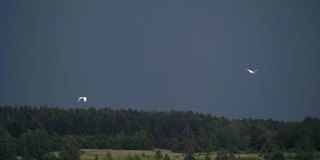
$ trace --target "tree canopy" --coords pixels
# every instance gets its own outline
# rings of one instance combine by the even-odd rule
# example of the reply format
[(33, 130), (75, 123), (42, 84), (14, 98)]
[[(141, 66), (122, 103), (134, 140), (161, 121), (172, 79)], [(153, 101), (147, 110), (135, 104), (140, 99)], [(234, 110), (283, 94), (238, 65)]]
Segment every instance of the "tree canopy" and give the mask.
[[(319, 118), (307, 117), (302, 121), (295, 121), (289, 122), (271, 120), (249, 119), (230, 120), (223, 117), (216, 117), (209, 114), (197, 113), (190, 111), (148, 111), (128, 109), (94, 108), (83, 109), (75, 108), (64, 109), (44, 106), (40, 107), (22, 106), (15, 107), (5, 106), (0, 106), (0, 123), (10, 136), (19, 140), (18, 151), (20, 155), (38, 157), (49, 150), (59, 150), (63, 143), (64, 137), (69, 136), (76, 140), (80, 148), (88, 148), (135, 149), (142, 149), (163, 148), (178, 152), (184, 152), (188, 151), (197, 152), (204, 152), (227, 149), (232, 150), (242, 150), (267, 151), (276, 148), (289, 151), (290, 150), (306, 152), (320, 150), (320, 122)], [(34, 147), (42, 148), (37, 152), (32, 151)], [(35, 136), (42, 140), (33, 140)]]

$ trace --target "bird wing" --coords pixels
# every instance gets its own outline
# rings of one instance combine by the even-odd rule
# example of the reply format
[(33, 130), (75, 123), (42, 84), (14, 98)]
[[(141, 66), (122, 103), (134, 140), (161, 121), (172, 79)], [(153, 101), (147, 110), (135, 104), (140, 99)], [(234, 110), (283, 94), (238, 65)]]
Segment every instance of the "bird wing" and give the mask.
[(253, 70), (256, 71), (260, 71), (257, 69)]
[(254, 72), (252, 70), (248, 69), (246, 70), (250, 73)]

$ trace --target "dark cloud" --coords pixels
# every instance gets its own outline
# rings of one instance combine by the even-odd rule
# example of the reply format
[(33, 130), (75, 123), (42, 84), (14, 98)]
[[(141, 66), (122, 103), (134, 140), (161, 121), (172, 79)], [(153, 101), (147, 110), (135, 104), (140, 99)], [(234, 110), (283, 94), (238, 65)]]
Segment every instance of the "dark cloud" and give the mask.
[[(172, 1), (163, 2), (137, 1), (9, 1), (0, 1), (0, 73), (1, 79), (0, 88), (0, 105), (43, 105), (67, 107), (86, 107), (90, 106), (105, 107), (131, 107), (141, 109), (164, 109), (192, 110), (232, 118), (270, 118), (290, 120), (301, 119), (306, 116), (320, 116), (319, 104), (320, 100), (319, 88), (320, 78), (319, 70), (320, 32), (319, 9), (320, 5), (319, 1), (297, 1), (204, 1), (200, 2)], [(88, 96), (88, 102), (84, 104), (77, 104), (77, 96)], [(248, 74), (245, 68), (257, 68), (261, 70), (254, 76)]]

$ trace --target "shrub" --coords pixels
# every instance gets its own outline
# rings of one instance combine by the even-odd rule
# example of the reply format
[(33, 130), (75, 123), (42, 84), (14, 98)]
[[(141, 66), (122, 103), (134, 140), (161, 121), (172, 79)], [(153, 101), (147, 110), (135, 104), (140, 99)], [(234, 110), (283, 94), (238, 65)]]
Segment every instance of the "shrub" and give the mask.
[(44, 160), (59, 160), (59, 158), (58, 158), (54, 155), (50, 153), (46, 154), (41, 158)]
[(295, 159), (298, 160), (312, 160), (316, 159), (314, 153), (310, 153), (300, 152), (296, 154)]
[(193, 154), (189, 152), (189, 154), (188, 152), (184, 158), (184, 160), (196, 160), (196, 159), (193, 155)]
[(112, 156), (110, 152), (107, 153), (107, 158), (105, 159), (109, 160), (113, 160)]
[(155, 159), (162, 159), (163, 158), (162, 154), (160, 150), (157, 150), (155, 154)]
[(140, 156), (138, 155), (136, 155), (132, 156), (130, 155), (126, 157), (125, 160), (141, 160)]
[(234, 155), (229, 153), (226, 151), (221, 151), (217, 153), (217, 157), (216, 160), (235, 160), (235, 156)]
[(207, 152), (205, 156), (205, 160), (211, 160), (210, 156), (210, 152)]
[(171, 160), (169, 156), (166, 154), (165, 153), (164, 160)]

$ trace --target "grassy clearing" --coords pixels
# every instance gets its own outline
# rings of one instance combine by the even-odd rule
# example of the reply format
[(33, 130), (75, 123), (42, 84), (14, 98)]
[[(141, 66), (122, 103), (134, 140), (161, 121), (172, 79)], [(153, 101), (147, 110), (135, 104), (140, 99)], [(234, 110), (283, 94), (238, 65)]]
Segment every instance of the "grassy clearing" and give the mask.
[(233, 155), (237, 158), (250, 158), (258, 160), (263, 160), (265, 159), (257, 154), (249, 153), (251, 154), (235, 154)]
[[(120, 159), (124, 159), (128, 156), (132, 156), (136, 155), (140, 156), (142, 160), (146, 159), (150, 160), (154, 159), (156, 150), (121, 150), (103, 149), (82, 149), (83, 153), (82, 157), (81, 155), (81, 160), (94, 160), (95, 156), (98, 156), (99, 160), (107, 157), (108, 151), (112, 156), (112, 158), (116, 160)], [(184, 156), (183, 155), (182, 153), (174, 153), (168, 150), (164, 150), (160, 149), (163, 156), (166, 154), (173, 160), (182, 160)]]
[[(94, 160), (97, 155), (99, 160), (101, 160), (107, 159), (107, 157), (108, 152), (111, 154), (113, 159), (116, 160), (125, 160), (125, 157), (138, 155), (141, 159), (142, 160), (155, 160), (155, 154), (156, 150), (160, 150), (163, 156), (166, 154), (170, 157), (171, 160), (183, 160), (184, 158), (184, 154), (182, 153), (175, 153), (169, 150), (160, 149), (150, 150), (122, 150), (102, 149), (82, 149), (83, 155), (82, 153), (81, 160)], [(235, 157), (239, 157), (246, 158), (250, 157), (259, 160), (264, 158), (259, 157), (258, 154), (235, 154)], [(205, 158), (205, 153), (196, 153), (195, 156), (197, 160), (204, 160)], [(216, 158), (216, 153), (211, 153), (211, 160), (215, 160)]]

